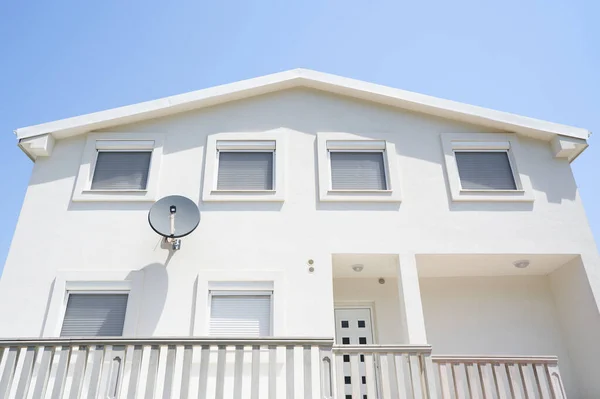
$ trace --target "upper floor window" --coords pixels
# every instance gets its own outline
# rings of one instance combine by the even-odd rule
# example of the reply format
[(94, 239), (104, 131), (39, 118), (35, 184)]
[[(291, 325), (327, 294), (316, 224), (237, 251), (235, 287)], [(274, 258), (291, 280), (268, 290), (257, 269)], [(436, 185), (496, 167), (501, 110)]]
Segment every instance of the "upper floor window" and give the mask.
[(60, 334), (63, 337), (96, 336), (123, 336), (123, 331), (128, 298), (128, 293), (69, 293), (64, 317)]
[(489, 151), (455, 151), (455, 155), (462, 188), (468, 190), (516, 190), (517, 188), (514, 177), (507, 150), (491, 150)]
[(275, 141), (249, 141), (245, 142), (227, 141), (217, 141), (218, 163), (217, 190), (246, 191), (260, 191), (275, 190), (274, 175)]
[(88, 135), (81, 163), (73, 196), (73, 201), (154, 201), (157, 197), (159, 172), (162, 158), (162, 146), (163, 136), (158, 134), (134, 133), (92, 133)]
[(148, 176), (152, 151), (106, 151), (98, 150), (91, 186), (91, 190), (145, 190), (147, 187)]
[(319, 196), (321, 201), (352, 201), (369, 202), (373, 201), (400, 202), (399, 172), (395, 147), (393, 143), (383, 140), (373, 140), (350, 134), (342, 133), (319, 133), (317, 137), (318, 149)]
[(340, 151), (330, 150), (331, 174), (331, 185), (333, 190), (387, 190), (387, 185), (383, 151)]
[(287, 133), (287, 129), (280, 128), (269, 132), (249, 133), (220, 133), (207, 136), (207, 141), (203, 188), (202, 197), (203, 201), (283, 201), (285, 186), (285, 140)]
[(520, 148), (518, 139), (514, 134), (492, 133), (464, 133), (462, 134), (443, 134), (442, 137), (448, 181), (453, 200), (458, 201), (533, 201), (533, 195), (528, 176), (520, 173), (517, 162), (520, 157), (518, 153)]

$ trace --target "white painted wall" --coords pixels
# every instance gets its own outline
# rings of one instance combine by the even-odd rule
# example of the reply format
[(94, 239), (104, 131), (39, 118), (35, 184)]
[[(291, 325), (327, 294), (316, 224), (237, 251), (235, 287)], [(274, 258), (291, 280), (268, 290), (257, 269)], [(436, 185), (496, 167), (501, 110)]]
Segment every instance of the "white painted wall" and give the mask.
[(600, 349), (597, 344), (599, 337), (598, 332), (600, 328), (600, 316), (594, 301), (581, 259), (577, 258), (552, 273), (549, 278), (563, 337), (570, 353), (573, 373), (582, 397), (587, 398), (600, 398), (600, 385), (598, 381), (598, 359), (600, 359)]
[[(146, 217), (150, 203), (72, 202), (71, 199), (86, 137), (58, 140), (51, 158), (40, 157), (36, 162), (0, 285), (0, 321), (0, 337), (40, 336), (45, 323), (57, 323), (61, 320), (48, 320), (48, 303), (58, 270), (105, 271), (141, 271), (144, 281), (136, 335), (185, 335), (202, 330), (198, 297), (208, 293), (198, 291), (197, 276), (208, 271), (235, 279), (240, 273), (251, 274), (256, 270), (282, 275), (282, 291), (275, 294), (284, 311), (274, 318), (285, 318), (277, 335), (306, 336), (333, 336), (333, 297), (331, 255), (337, 253), (427, 254), (446, 253), (550, 253), (581, 254), (589, 281), (596, 305), (600, 296), (600, 263), (568, 161), (554, 158), (548, 143), (526, 138), (519, 139), (525, 158), (519, 160), (520, 172), (529, 175), (536, 199), (533, 203), (454, 203), (449, 199), (440, 138), (441, 133), (491, 132), (483, 128), (304, 89), (295, 89), (110, 130), (114, 132), (153, 133), (166, 134), (158, 190), (159, 197), (179, 193), (198, 202), (203, 216), (198, 230), (183, 241), (182, 250), (172, 256), (159, 245), (159, 237), (148, 227)], [(225, 132), (260, 132), (286, 127), (286, 197), (284, 203), (204, 203), (200, 202), (207, 136)], [(402, 190), (402, 204), (326, 203), (318, 202), (316, 160), (316, 134), (320, 132), (352, 133), (360, 137), (387, 140), (395, 144)], [(531, 342), (532, 346), (522, 344), (517, 348), (535, 352), (541, 343)], [(308, 273), (307, 259), (314, 259), (315, 274)], [(461, 347), (448, 348), (460, 353)]]
[(548, 276), (504, 276), (502, 277), (457, 277), (423, 278), (420, 281), (422, 300), (428, 339), (433, 348), (433, 354), (454, 355), (550, 355), (559, 356), (559, 367), (570, 397), (578, 397), (578, 382), (572, 369), (570, 354), (561, 331), (561, 318), (556, 308)]

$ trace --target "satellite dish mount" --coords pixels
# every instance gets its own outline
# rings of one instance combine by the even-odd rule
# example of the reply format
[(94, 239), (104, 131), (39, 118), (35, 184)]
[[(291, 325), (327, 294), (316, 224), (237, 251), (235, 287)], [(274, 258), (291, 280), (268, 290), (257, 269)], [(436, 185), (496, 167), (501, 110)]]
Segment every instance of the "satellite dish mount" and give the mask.
[(188, 235), (195, 230), (199, 223), (200, 219), (200, 213), (195, 203), (191, 200), (182, 196), (173, 195), (161, 199), (154, 204), (150, 210), (148, 216), (148, 220), (151, 227), (155, 232), (164, 237), (166, 243), (170, 244), (173, 251), (181, 249), (181, 238)]
[(170, 211), (170, 216), (171, 236), (169, 237), (165, 237), (165, 241), (171, 244), (172, 244), (172, 249), (175, 250), (179, 250), (181, 246), (181, 239), (177, 238), (174, 238), (175, 230), (175, 215), (177, 211), (177, 209), (175, 205), (171, 205), (169, 209)]

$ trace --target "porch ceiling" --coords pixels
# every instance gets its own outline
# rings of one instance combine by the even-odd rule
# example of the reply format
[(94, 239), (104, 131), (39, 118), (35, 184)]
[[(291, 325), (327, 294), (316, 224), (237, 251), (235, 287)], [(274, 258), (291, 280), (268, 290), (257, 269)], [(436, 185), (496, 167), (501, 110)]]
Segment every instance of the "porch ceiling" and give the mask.
[[(332, 261), (334, 278), (358, 278), (397, 277), (398, 254), (334, 254)], [(362, 265), (363, 267), (360, 272), (353, 271), (352, 265)]]
[[(578, 256), (573, 254), (429, 254), (427, 255), (417, 255), (417, 264), (419, 277), (441, 277), (464, 276), (497, 276), (520, 275), (547, 275)], [(523, 269), (516, 268), (513, 263), (520, 260), (530, 260), (529, 266)]]

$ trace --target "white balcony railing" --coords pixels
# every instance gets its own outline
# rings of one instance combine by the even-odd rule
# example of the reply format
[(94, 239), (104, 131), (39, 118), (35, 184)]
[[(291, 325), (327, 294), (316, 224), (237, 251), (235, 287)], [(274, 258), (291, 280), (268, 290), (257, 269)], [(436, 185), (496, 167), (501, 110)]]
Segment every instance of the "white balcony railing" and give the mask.
[(549, 399), (567, 399), (559, 370), (557, 357), (532, 357), (528, 356), (516, 357), (502, 357), (498, 356), (486, 357), (464, 356), (460, 357), (442, 356), (434, 356), (433, 360), (435, 367), (437, 384), (440, 388), (440, 395), (442, 399), (458, 398), (483, 398), (516, 399), (536, 398)]
[(401, 345), (366, 345), (350, 346), (334, 346), (333, 350), (335, 361), (335, 375), (338, 397), (342, 399), (349, 398), (433, 398), (436, 391), (433, 378), (433, 367), (430, 356), (431, 352), (431, 346)]
[(0, 398), (31, 399), (50, 398), (220, 398), (321, 398), (322, 384), (331, 384), (330, 380), (322, 377), (322, 370), (331, 370), (330, 365), (332, 339), (244, 339), (160, 338), (142, 339), (95, 338), (79, 339), (0, 340)]
[(92, 338), (88, 339), (27, 339), (0, 340), (0, 398), (22, 399), (61, 398), (75, 399), (82, 398), (164, 398), (269, 399), (279, 398), (326, 399), (416, 398), (441, 399), (483, 398), (506, 399), (521, 398), (566, 399), (556, 357), (431, 357), (431, 346), (392, 345), (332, 346), (333, 339), (307, 338), (224, 339), (216, 338), (152, 338), (146, 339)]

